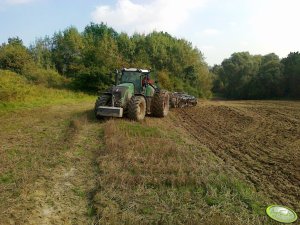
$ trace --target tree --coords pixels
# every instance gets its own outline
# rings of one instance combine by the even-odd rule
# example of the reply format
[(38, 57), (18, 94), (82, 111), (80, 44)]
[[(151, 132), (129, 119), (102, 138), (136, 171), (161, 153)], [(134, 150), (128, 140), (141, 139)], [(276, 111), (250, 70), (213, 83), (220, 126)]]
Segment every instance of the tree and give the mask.
[(171, 90), (173, 89), (171, 80), (170, 79), (168, 71), (164, 70), (160, 71), (159, 71), (157, 75), (157, 78), (161, 87), (167, 89), (167, 90)]
[(126, 33), (121, 33), (117, 38), (117, 42), (118, 50), (120, 54), (122, 57), (122, 66), (125, 67), (131, 67), (129, 66), (133, 64), (133, 61), (135, 53), (135, 48), (136, 48), (135, 44)]
[(300, 98), (300, 53), (298, 52), (291, 52), (288, 56), (281, 61), (284, 66), (284, 70), (283, 75), (284, 73), (285, 87), (285, 94), (289, 97), (296, 98)]
[(50, 37), (46, 36), (45, 38), (38, 38), (33, 45), (32, 44), (29, 48), (31, 55), (32, 55), (35, 62), (39, 67), (46, 69), (54, 68), (54, 64), (52, 58), (52, 54), (51, 50), (52, 46), (52, 40)]
[(261, 58), (261, 64), (258, 72), (253, 78), (249, 85), (249, 90), (248, 97), (258, 99), (267, 99), (277, 97), (282, 97), (284, 93), (284, 88), (282, 72), (282, 65), (279, 58), (276, 54), (272, 53), (267, 55), (266, 55)]
[(233, 53), (229, 59), (225, 59), (222, 63), (222, 68), (221, 72), (220, 77), (224, 84), (224, 88), (226, 97), (233, 98), (248, 98), (249, 88), (249, 84), (252, 79), (257, 73), (259, 69), (260, 62), (259, 57), (250, 56), (249, 52), (241, 52), (239, 53)]
[(116, 68), (120, 68), (123, 62), (120, 53), (119, 55), (118, 47), (116, 39), (118, 34), (112, 29), (103, 24), (98, 25), (96, 24), (91, 24), (85, 28), (85, 30), (82, 35), (83, 45), (82, 57), (81, 60), (82, 66), (81, 70), (77, 72), (74, 78), (73, 84), (75, 88), (90, 92), (96, 92), (100, 90), (104, 90), (114, 82), (113, 77), (114, 79), (113, 72)]
[(13, 71), (17, 73), (24, 74), (28, 68), (34, 66), (34, 62), (29, 52), (25, 46), (23, 44), (22, 40), (17, 37), (15, 38), (9, 38), (8, 40), (8, 44), (2, 44), (0, 48), (0, 68), (2, 69), (9, 70)]
[(60, 73), (67, 77), (72, 77), (76, 75), (79, 71), (83, 69), (82, 60), (82, 52), (84, 47), (82, 37), (81, 35), (75, 27), (71, 27), (61, 32), (55, 33), (53, 39), (53, 44), (52, 53), (53, 59), (55, 66), (59, 73)]
[(220, 65), (214, 65), (210, 70), (213, 81), (212, 86), (213, 84), (212, 91), (213, 93), (222, 94), (224, 94), (224, 84), (220, 76), (222, 74), (224, 74), (223, 69), (224, 68)]

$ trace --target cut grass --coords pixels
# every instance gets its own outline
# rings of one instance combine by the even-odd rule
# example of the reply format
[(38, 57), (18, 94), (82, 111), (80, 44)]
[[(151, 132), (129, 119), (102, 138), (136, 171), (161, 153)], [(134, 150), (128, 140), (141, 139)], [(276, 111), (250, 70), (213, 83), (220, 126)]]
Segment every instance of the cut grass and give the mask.
[[(147, 120), (141, 124), (124, 120), (109, 120), (104, 126), (104, 138), (106, 146), (98, 160), (100, 169), (99, 182), (100, 186), (94, 198), (96, 212), (100, 218), (99, 222), (105, 224), (114, 224), (120, 222), (127, 224), (196, 224), (263, 224), (267, 219), (261, 216), (264, 212), (265, 200), (255, 192), (255, 189), (237, 177), (233, 176), (236, 172), (231, 171), (219, 160), (206, 149), (197, 145), (184, 134), (180, 135), (180, 130), (175, 127), (170, 132), (167, 118), (163, 122), (155, 119)], [(173, 141), (176, 136), (180, 141)]]
[[(5, 113), (0, 116), (2, 122), (0, 132), (0, 224), (47, 224), (47, 218), (52, 216), (52, 224), (71, 224), (71, 220), (77, 221), (77, 225), (87, 223), (89, 199), (87, 195), (93, 187), (94, 179), (93, 163), (94, 153), (99, 147), (97, 133), (100, 129), (95, 120), (90, 120), (93, 106), (89, 101), (84, 103), (50, 106), (19, 111), (12, 113)], [(43, 210), (50, 213), (44, 215)]]
[(141, 123), (135, 122), (128, 123), (127, 121), (120, 121), (119, 124), (119, 129), (123, 132), (130, 137), (144, 138), (153, 137), (161, 137), (162, 135), (162, 134), (158, 127), (155, 127), (143, 126)]

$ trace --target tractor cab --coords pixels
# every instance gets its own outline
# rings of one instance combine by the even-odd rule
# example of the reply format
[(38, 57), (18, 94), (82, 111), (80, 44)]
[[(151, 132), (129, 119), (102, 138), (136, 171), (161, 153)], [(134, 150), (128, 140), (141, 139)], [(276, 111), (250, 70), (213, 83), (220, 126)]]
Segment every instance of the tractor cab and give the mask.
[(121, 71), (121, 75), (120, 84), (128, 83), (132, 83), (134, 86), (134, 92), (140, 94), (145, 92), (145, 87), (148, 85), (150, 70), (140, 69), (132, 68), (126, 69), (128, 68), (123, 68)]

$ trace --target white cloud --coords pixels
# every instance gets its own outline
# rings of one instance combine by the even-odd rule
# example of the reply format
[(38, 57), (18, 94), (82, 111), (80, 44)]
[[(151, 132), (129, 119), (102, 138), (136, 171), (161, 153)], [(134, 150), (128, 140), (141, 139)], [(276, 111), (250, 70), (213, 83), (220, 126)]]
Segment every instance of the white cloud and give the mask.
[(146, 3), (135, 3), (131, 0), (118, 0), (115, 6), (103, 5), (98, 6), (92, 13), (92, 20), (97, 23), (104, 22), (118, 30), (125, 31), (130, 33), (137, 32), (147, 33), (154, 30), (174, 33), (185, 24), (190, 17), (190, 14), (193, 10), (198, 9), (207, 1), (205, 0), (159, 0), (149, 1)]
[(2, 2), (9, 5), (13, 5), (26, 4), (31, 2), (35, 0), (6, 0)]
[(7, 8), (20, 5), (24, 5), (35, 1), (37, 0), (0, 0), (0, 11), (6, 10)]

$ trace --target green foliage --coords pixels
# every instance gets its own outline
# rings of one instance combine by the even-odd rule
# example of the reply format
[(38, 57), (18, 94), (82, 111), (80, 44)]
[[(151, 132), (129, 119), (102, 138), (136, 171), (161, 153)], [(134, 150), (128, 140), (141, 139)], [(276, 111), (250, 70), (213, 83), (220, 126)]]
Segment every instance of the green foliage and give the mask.
[(34, 62), (29, 52), (22, 42), (19, 38), (9, 38), (8, 43), (9, 44), (2, 44), (0, 47), (0, 69), (14, 71), (14, 72), (23, 74), (26, 70), (29, 67), (33, 66)]
[[(67, 79), (59, 74), (51, 68), (51, 53), (49, 49), (50, 42), (49, 38), (41, 39), (36, 41), (36, 45), (30, 47), (30, 50), (27, 49), (19, 38), (11, 38), (8, 40), (8, 44), (3, 44), (0, 48), (0, 69), (12, 71), (24, 76), (30, 81), (34, 82), (36, 84), (41, 84), (50, 87), (63, 87), (68, 83)], [(21, 82), (22, 78), (16, 79), (17, 84)], [(8, 77), (3, 77), (3, 79), (8, 79)]]
[(266, 99), (287, 97), (300, 98), (300, 53), (290, 53), (288, 57), (281, 60), (279, 58), (276, 54), (272, 53), (264, 56), (256, 55), (255, 56), (251, 55), (247, 52), (241, 52), (239, 53), (234, 53), (230, 58), (223, 61), (221, 65), (216, 65), (210, 70), (213, 74), (213, 91), (222, 94), (226, 97), (236, 99)]
[(300, 53), (298, 52), (291, 52), (288, 56), (280, 61), (283, 63), (284, 67), (284, 71), (285, 89), (285, 95), (289, 97), (298, 98), (299, 100), (300, 96)]
[(234, 99), (265, 99), (285, 97), (300, 98), (300, 52), (290, 53), (287, 58), (280, 60), (278, 56), (272, 53), (264, 56), (258, 55), (251, 55), (247, 52), (233, 53), (230, 58), (223, 60), (222, 65), (216, 65), (209, 71), (208, 67), (200, 50), (196, 48), (188, 41), (176, 38), (165, 32), (153, 32), (147, 35), (135, 33), (131, 37), (125, 33), (118, 33), (112, 28), (103, 23), (99, 24), (90, 23), (81, 34), (74, 26), (54, 34), (52, 37), (39, 38), (27, 49), (23, 44), (22, 40), (17, 37), (8, 39), (8, 43), (0, 45), (0, 69), (13, 71), (24, 76), (30, 81), (50, 87), (69, 87), (91, 93), (105, 90), (114, 83), (113, 71), (118, 68), (126, 67), (149, 68), (153, 69), (156, 73), (160, 86), (171, 91), (184, 91), (196, 96), (207, 98), (211, 97), (211, 90), (219, 95)]
[(31, 107), (41, 106), (46, 105), (60, 103), (70, 103), (76, 101), (86, 100), (87, 99), (94, 98), (81, 93), (77, 93), (65, 90), (59, 90), (45, 87), (41, 85), (36, 85), (32, 84), (23, 76), (10, 71), (4, 70), (0, 70), (0, 111), (4, 110), (8, 110), (16, 108)]
[(248, 89), (248, 85), (251, 80), (259, 70), (259, 61), (247, 52), (242, 52), (238, 53), (234, 53), (229, 59), (225, 59), (222, 63), (223, 70), (221, 76), (223, 82), (225, 86), (225, 93), (227, 97), (232, 98), (238, 98), (241, 96), (242, 98), (247, 96)]
[(45, 85), (43, 86), (58, 88), (65, 87), (67, 86), (69, 82), (68, 79), (60, 75), (59, 73), (52, 69), (45, 69), (37, 68), (33, 68), (31, 69), (26, 71), (25, 76), (29, 81), (31, 81), (36, 84), (41, 85)]
[(0, 70), (0, 102), (2, 102), (23, 101), (26, 97), (29, 94), (30, 90), (27, 86), (27, 82), (25, 78), (16, 74), (16, 73), (6, 70)]
[(165, 70), (161, 71), (159, 71), (157, 75), (157, 78), (161, 87), (167, 89), (167, 90), (171, 90), (173, 89), (172, 87), (172, 83), (170, 79), (169, 73)]
[(51, 50), (52, 46), (52, 40), (50, 37), (46, 36), (45, 38), (40, 38), (35, 41), (35, 44), (31, 45), (29, 48), (31, 54), (37, 66), (41, 68), (48, 69), (54, 68), (54, 64), (52, 60), (52, 54)]
[(283, 87), (282, 64), (281, 64), (278, 56), (273, 53), (262, 57), (261, 60), (261, 64), (258, 72), (255, 77), (254, 76), (249, 85), (248, 98), (255, 99), (259, 99), (261, 98), (266, 99), (274, 97), (278, 97), (283, 96), (283, 91), (284, 93)]
[[(160, 32), (154, 32), (147, 35), (135, 34), (131, 37), (124, 33), (119, 34), (111, 28), (104, 24), (92, 24), (86, 27), (82, 35), (84, 44), (82, 61), (84, 69), (77, 72), (74, 76), (74, 87), (82, 90), (95, 92), (95, 91), (105, 89), (113, 83), (112, 71), (116, 68), (124, 67), (131, 67), (152, 68), (158, 72), (158, 79), (162, 82), (161, 86), (170, 90), (172, 90), (178, 86), (183, 90), (188, 91), (193, 90), (194, 95), (206, 97), (210, 96), (211, 78), (208, 74), (207, 66), (204, 61), (201, 52), (193, 48), (191, 43), (184, 40), (179, 40), (166, 33)], [(180, 84), (175, 84), (176, 80)]]
[[(53, 37), (38, 38), (28, 49), (24, 47), (21, 40), (17, 38), (13, 38), (9, 39), (9, 43), (1, 46), (0, 51), (0, 68), (10, 70), (24, 75), (30, 80), (37, 84), (42, 84), (52, 87), (58, 87), (70, 79), (72, 84), (69, 86), (76, 90), (94, 93), (98, 91), (102, 91), (114, 83), (113, 71), (118, 68), (126, 67), (151, 68), (158, 72), (158, 80), (162, 82), (161, 86), (170, 90), (177, 90), (189, 92), (197, 96), (206, 97), (210, 96), (211, 83), (212, 79), (202, 54), (199, 50), (193, 47), (191, 43), (183, 39), (178, 39), (165, 32), (153, 32), (147, 35), (141, 34), (136, 34), (129, 36), (125, 33), (118, 33), (112, 28), (103, 23), (99, 24), (90, 23), (81, 34), (75, 27), (70, 27), (53, 35)], [(55, 68), (59, 74), (68, 79), (62, 79), (53, 69)]]
[(76, 73), (81, 70), (82, 66), (82, 61), (83, 41), (81, 35), (75, 27), (70, 27), (63, 31), (64, 32), (55, 33), (53, 37), (53, 41), (52, 54), (54, 64), (59, 73), (64, 75), (67, 77), (72, 77)]

